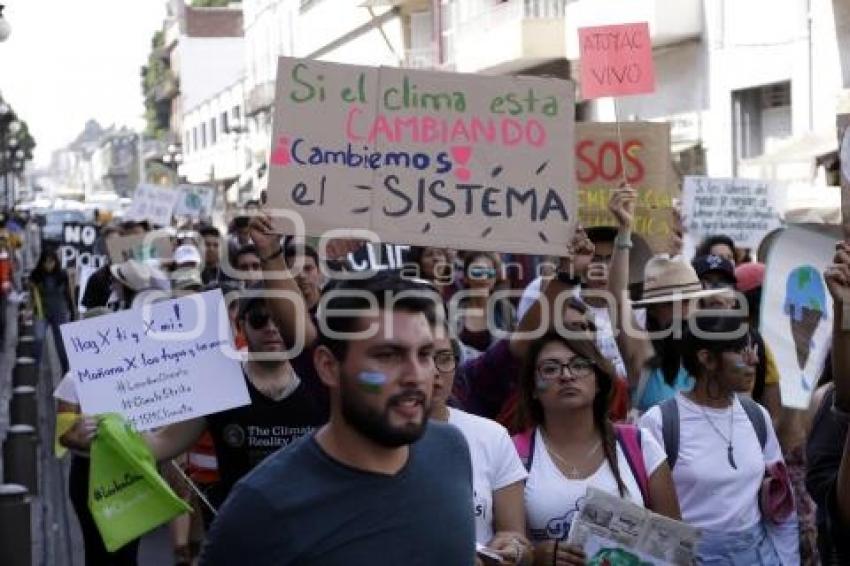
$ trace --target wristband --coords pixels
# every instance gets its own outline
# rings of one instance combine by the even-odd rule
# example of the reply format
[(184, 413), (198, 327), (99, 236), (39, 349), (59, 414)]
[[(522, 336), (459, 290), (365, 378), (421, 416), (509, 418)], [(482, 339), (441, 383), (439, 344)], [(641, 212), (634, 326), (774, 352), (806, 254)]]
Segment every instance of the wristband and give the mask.
[(633, 248), (633, 244), (631, 238), (631, 232), (629, 231), (627, 232), (618, 232), (614, 240), (614, 244), (616, 248), (621, 250)]
[(283, 246), (280, 246), (277, 251), (264, 258), (260, 258), (262, 263), (265, 263), (282, 255), (284, 250)]

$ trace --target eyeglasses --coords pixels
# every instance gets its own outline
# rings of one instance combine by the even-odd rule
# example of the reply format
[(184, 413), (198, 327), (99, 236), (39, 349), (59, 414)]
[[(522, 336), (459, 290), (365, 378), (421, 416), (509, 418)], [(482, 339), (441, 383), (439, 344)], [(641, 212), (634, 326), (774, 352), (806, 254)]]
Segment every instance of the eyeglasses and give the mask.
[(457, 365), (457, 359), (452, 351), (444, 350), (435, 353), (433, 357), (436, 369), (440, 372), (446, 373), (454, 371)]
[(588, 359), (576, 356), (572, 358), (569, 362), (565, 363), (555, 359), (544, 360), (538, 365), (537, 370), (538, 376), (543, 379), (553, 381), (562, 377), (571, 376), (581, 379), (588, 378), (594, 374), (594, 363)]
[(271, 317), (269, 313), (265, 311), (259, 310), (248, 312), (247, 321), (250, 326), (255, 330), (260, 330), (264, 329), (267, 325)]
[(469, 276), (473, 278), (494, 278), (496, 275), (496, 269), (476, 266), (474, 266), (469, 269)]

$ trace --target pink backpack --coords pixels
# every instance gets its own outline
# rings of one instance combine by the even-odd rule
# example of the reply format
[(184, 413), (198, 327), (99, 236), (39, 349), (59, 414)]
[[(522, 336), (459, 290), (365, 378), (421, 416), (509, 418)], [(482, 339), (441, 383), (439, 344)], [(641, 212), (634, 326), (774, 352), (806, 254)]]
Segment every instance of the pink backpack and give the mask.
[[(632, 425), (622, 424), (614, 424), (616, 438), (625, 456), (633, 475), (637, 482), (646, 506), (650, 507), (649, 479), (642, 453), (641, 440), (641, 432), (639, 428)], [(535, 427), (514, 436), (513, 440), (519, 456), (527, 470), (531, 470), (534, 452), (535, 436)]]

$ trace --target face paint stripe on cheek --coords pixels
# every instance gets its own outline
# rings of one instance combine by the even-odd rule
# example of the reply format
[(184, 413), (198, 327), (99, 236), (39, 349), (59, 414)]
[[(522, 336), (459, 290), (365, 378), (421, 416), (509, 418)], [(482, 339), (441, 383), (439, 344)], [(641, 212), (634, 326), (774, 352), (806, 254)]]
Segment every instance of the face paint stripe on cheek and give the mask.
[(380, 393), (388, 379), (385, 373), (373, 371), (363, 371), (358, 374), (357, 378), (362, 390), (371, 393)]
[(536, 389), (541, 392), (546, 391), (550, 387), (551, 383), (544, 379), (537, 377), (535, 380)]

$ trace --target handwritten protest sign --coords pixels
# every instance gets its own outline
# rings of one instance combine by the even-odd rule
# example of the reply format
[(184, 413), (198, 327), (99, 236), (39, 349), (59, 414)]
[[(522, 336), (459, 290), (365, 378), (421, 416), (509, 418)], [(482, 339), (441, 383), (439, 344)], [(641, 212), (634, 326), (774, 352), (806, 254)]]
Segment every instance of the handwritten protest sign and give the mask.
[(785, 189), (765, 181), (739, 179), (690, 176), (684, 178), (682, 203), (683, 221), (689, 241), (698, 242), (709, 235), (726, 234), (741, 248), (757, 249), (765, 235), (781, 226), (781, 217), (785, 207)]
[(222, 293), (218, 290), (171, 300), (157, 302), (148, 306), (63, 325), (61, 331), (83, 411), (88, 414), (120, 413), (140, 431), (190, 419), (249, 403), (250, 399), (239, 363), (225, 354), (225, 349), (231, 347), (232, 337), (229, 324), (222, 324), (216, 313), (226, 313)]
[(583, 98), (590, 99), (608, 96), (619, 96), (654, 92), (655, 78), (651, 41), (648, 24), (644, 22), (579, 28), (581, 89)]
[(850, 114), (845, 113), (837, 116), (837, 124), (838, 136), (840, 147), (839, 161), (840, 165), (840, 173), (842, 223), (845, 239), (850, 240), (850, 126)]
[(668, 123), (638, 122), (621, 123), (621, 131), (623, 139), (623, 154), (621, 156), (616, 123), (576, 123), (576, 172), (579, 189), (580, 217), (583, 227), (616, 226), (616, 222), (608, 207), (611, 191), (621, 184), (625, 168), (625, 177), (629, 184), (638, 191), (638, 201), (636, 210), (635, 231), (646, 238), (655, 251), (666, 251), (671, 231), (670, 220), (673, 200), (678, 191), (673, 178), (670, 156), (670, 129)]
[[(578, 219), (573, 155), (564, 155), (563, 148), (574, 146), (574, 99), (572, 82), (553, 79), (479, 76), (398, 69), (350, 66), (281, 57), (279, 61), (268, 205), (270, 209), (289, 209), (302, 216), (308, 236), (319, 236), (331, 229), (368, 229), (378, 234), (384, 242), (562, 255)], [(279, 218), (279, 229), (291, 232), (292, 226)]]
[(213, 207), (215, 194), (213, 188), (208, 186), (184, 185), (179, 185), (178, 188), (179, 195), (172, 214), (179, 216), (189, 216), (195, 218), (210, 215)]
[(89, 267), (98, 268), (104, 265), (108, 258), (104, 255), (95, 253), (94, 246), (99, 234), (99, 228), (96, 224), (88, 223), (67, 222), (63, 224), (62, 242), (58, 249), (59, 256), (62, 269)]
[(132, 259), (143, 261), (154, 259), (167, 260), (172, 257), (172, 246), (169, 235), (164, 231), (156, 231), (145, 234), (138, 234), (116, 237), (112, 237), (107, 240), (107, 250), (111, 262), (116, 264)]
[(166, 226), (170, 225), (173, 210), (181, 193), (170, 187), (162, 187), (151, 185), (139, 185), (134, 192), (131, 205), (125, 216), (130, 220), (147, 220), (157, 225)]

